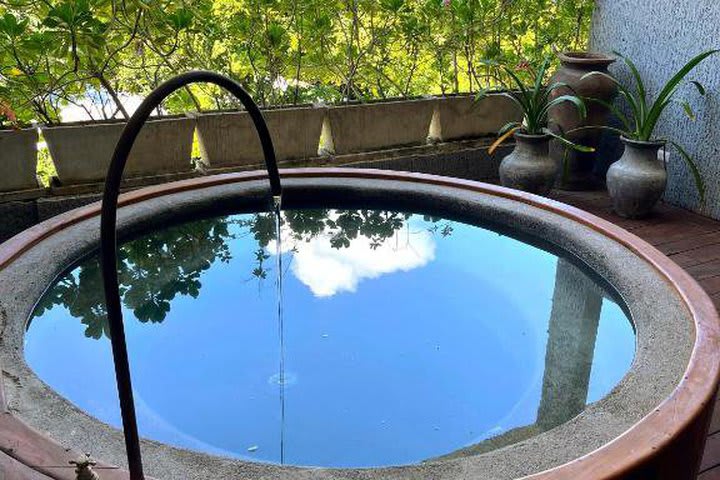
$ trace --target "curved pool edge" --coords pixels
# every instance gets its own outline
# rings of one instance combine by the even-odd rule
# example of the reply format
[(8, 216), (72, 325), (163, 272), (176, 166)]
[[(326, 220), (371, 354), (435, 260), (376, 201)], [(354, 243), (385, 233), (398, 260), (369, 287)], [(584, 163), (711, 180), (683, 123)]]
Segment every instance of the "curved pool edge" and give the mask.
[[(673, 458), (687, 459), (689, 454), (700, 455), (692, 448), (702, 444), (720, 374), (720, 337), (717, 314), (709, 297), (689, 275), (656, 249), (634, 235), (611, 223), (576, 208), (548, 199), (487, 184), (430, 175), (372, 170), (326, 168), (282, 170), (283, 179), (300, 178), (355, 178), (407, 181), (480, 193), (516, 201), (582, 224), (626, 247), (652, 266), (680, 296), (689, 310), (695, 324), (695, 341), (684, 377), (669, 397), (656, 409), (615, 440), (578, 459), (529, 477), (533, 479), (568, 478), (623, 478), (641, 468), (662, 471), (663, 478), (683, 478), (669, 474), (673, 461), (667, 459), (669, 453), (675, 452)], [(7, 411), (0, 421), (3, 427), (0, 433), (0, 450), (28, 465), (62, 464), (76, 455), (25, 424)], [(19, 234), (0, 246), (0, 271), (44, 239), (70, 226), (99, 215), (100, 207), (97, 203), (53, 218)], [(171, 194), (234, 183), (266, 179), (264, 172), (248, 172), (193, 179), (137, 190), (123, 195), (120, 200), (121, 208), (147, 200)], [(104, 478), (125, 478), (122, 472), (104, 469)], [(54, 478), (73, 478), (58, 475), (57, 471), (47, 471)]]

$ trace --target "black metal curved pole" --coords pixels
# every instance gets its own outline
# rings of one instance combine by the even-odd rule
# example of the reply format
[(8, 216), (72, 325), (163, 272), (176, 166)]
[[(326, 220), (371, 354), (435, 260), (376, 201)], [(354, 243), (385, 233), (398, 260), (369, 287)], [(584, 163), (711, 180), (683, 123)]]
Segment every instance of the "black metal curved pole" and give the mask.
[(117, 266), (117, 204), (122, 176), (131, 149), (141, 129), (154, 109), (158, 107), (164, 99), (177, 90), (189, 84), (201, 82), (214, 84), (227, 90), (240, 100), (251, 117), (259, 136), (269, 177), (272, 196), (279, 196), (281, 191), (279, 174), (271, 138), (263, 117), (258, 107), (240, 84), (224, 76), (212, 72), (196, 71), (177, 76), (163, 83), (149, 94), (129, 120), (118, 141), (112, 158), (106, 179), (102, 203), (101, 220), (101, 258), (104, 290), (111, 342), (130, 476), (130, 480), (144, 480), (141, 454), (125, 334), (122, 315)]

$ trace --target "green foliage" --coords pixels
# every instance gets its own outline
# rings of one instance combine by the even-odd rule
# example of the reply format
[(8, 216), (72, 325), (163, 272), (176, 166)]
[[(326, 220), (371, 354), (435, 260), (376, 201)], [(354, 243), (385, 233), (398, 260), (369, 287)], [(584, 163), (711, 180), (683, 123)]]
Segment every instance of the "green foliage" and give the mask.
[[(506, 91), (499, 94), (509, 99), (518, 107), (523, 114), (523, 122), (511, 122), (502, 127), (499, 132), (500, 138), (490, 147), (490, 154), (500, 144), (512, 134), (519, 131), (529, 135), (548, 135), (557, 139), (566, 145), (579, 151), (594, 151), (590, 148), (575, 144), (548, 128), (548, 117), (551, 109), (563, 103), (571, 103), (578, 111), (582, 119), (587, 116), (587, 110), (584, 101), (577, 96), (568, 94), (560, 95), (554, 94), (560, 89), (573, 89), (564, 82), (556, 82), (546, 85), (551, 57), (546, 57), (536, 70), (529, 63), (523, 64), (523, 69), (529, 77), (530, 81), (529, 85), (522, 81), (514, 70), (503, 65), (498, 66), (511, 79), (511, 83), (505, 84), (500, 78), (498, 82)], [(481, 92), (476, 98), (479, 103), (486, 97), (486, 92)]]
[[(586, 41), (593, 0), (152, 0), (8, 0), (0, 5), (0, 95), (22, 121), (58, 122), (61, 108), (91, 97), (103, 106), (89, 115), (106, 118), (126, 115), (121, 95), (144, 94), (174, 74), (193, 69), (216, 70), (242, 82), (263, 105), (325, 101), (334, 102), (441, 93), (476, 91), (494, 86), (500, 69), (478, 63), (481, 58), (510, 64), (539, 61), (554, 49), (583, 49)], [(234, 100), (213, 86), (192, 86), (169, 99), (163, 108), (170, 113), (191, 109), (214, 109), (236, 107)]]
[[(625, 103), (630, 113), (626, 114), (622, 109), (601, 100), (591, 98), (586, 100), (600, 104), (609, 109), (622, 125), (622, 128), (599, 126), (582, 127), (582, 129), (606, 129), (632, 140), (648, 142), (654, 141), (671, 144), (675, 148), (686, 163), (692, 174), (702, 202), (705, 195), (705, 186), (698, 169), (692, 158), (683, 147), (668, 139), (659, 139), (655, 137), (654, 133), (660, 118), (666, 109), (672, 104), (678, 104), (691, 121), (695, 121), (696, 117), (689, 103), (675, 98), (688, 75), (702, 62), (710, 56), (720, 52), (720, 50), (708, 50), (694, 57), (689, 61), (662, 87), (654, 100), (649, 98), (648, 91), (636, 66), (632, 60), (619, 53), (615, 52), (624, 62), (631, 74), (633, 85), (629, 87), (611, 75), (601, 72), (592, 72), (583, 76), (581, 80), (593, 76), (599, 75), (611, 80), (617, 85), (620, 97)], [(703, 97), (706, 92), (704, 86), (699, 82), (695, 80), (688, 82)]]
[[(681, 68), (662, 88), (654, 100), (649, 99), (647, 90), (636, 66), (629, 58), (615, 52), (624, 62), (631, 72), (634, 86), (628, 87), (611, 75), (601, 72), (593, 72), (586, 74), (583, 78), (598, 75), (609, 79), (617, 85), (621, 97), (628, 105), (630, 112), (629, 117), (620, 109), (596, 99), (588, 100), (604, 104), (620, 121), (625, 128), (617, 132), (630, 139), (641, 141), (654, 141), (653, 135), (660, 117), (667, 107), (673, 103), (680, 104), (687, 116), (694, 121), (695, 115), (688, 102), (678, 101), (674, 99), (687, 75), (706, 58), (720, 51), (720, 50), (710, 50), (697, 55)], [(701, 95), (705, 95), (705, 89), (702, 84), (697, 81), (690, 82)]]
[(46, 145), (38, 149), (38, 153), (37, 176), (40, 184), (46, 188), (50, 186), (52, 178), (57, 176), (57, 172), (50, 156), (49, 150)]

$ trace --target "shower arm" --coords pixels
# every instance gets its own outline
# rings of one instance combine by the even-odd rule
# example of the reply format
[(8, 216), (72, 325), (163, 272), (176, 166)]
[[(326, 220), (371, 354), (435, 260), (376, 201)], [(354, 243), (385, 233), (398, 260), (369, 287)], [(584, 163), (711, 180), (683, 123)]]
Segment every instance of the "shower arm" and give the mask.
[(130, 476), (130, 480), (145, 480), (143, 470), (126, 341), (122, 315), (117, 266), (117, 205), (122, 176), (132, 147), (141, 129), (152, 113), (171, 93), (192, 83), (212, 83), (228, 91), (240, 100), (252, 119), (260, 140), (269, 177), (271, 194), (276, 198), (280, 196), (281, 184), (272, 141), (265, 121), (258, 107), (241, 85), (229, 78), (216, 73), (204, 71), (193, 71), (173, 77), (156, 88), (148, 95), (128, 121), (116, 145), (107, 174), (102, 202), (101, 217), (101, 258), (104, 292), (121, 414)]

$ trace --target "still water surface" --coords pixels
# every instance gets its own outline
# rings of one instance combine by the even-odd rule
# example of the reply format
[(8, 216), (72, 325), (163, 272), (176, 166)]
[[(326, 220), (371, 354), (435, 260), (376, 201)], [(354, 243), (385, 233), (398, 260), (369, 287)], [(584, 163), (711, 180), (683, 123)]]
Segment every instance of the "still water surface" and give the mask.
[[(274, 215), (266, 213), (227, 216), (188, 222), (122, 244), (120, 273), (126, 329), (141, 436), (177, 446), (250, 460), (299, 465), (353, 467), (409, 464), (440, 456), (494, 437), (531, 435), (573, 418), (586, 404), (602, 398), (620, 381), (632, 363), (635, 345), (634, 331), (624, 312), (589, 277), (562, 258), (493, 231), (427, 216), (368, 210), (292, 210), (283, 212), (278, 246)], [(97, 257), (90, 257), (59, 278), (40, 301), (26, 334), (25, 357), (40, 378), (84, 411), (118, 428), (121, 424)], [(278, 332), (278, 254), (282, 257), (283, 330)]]

